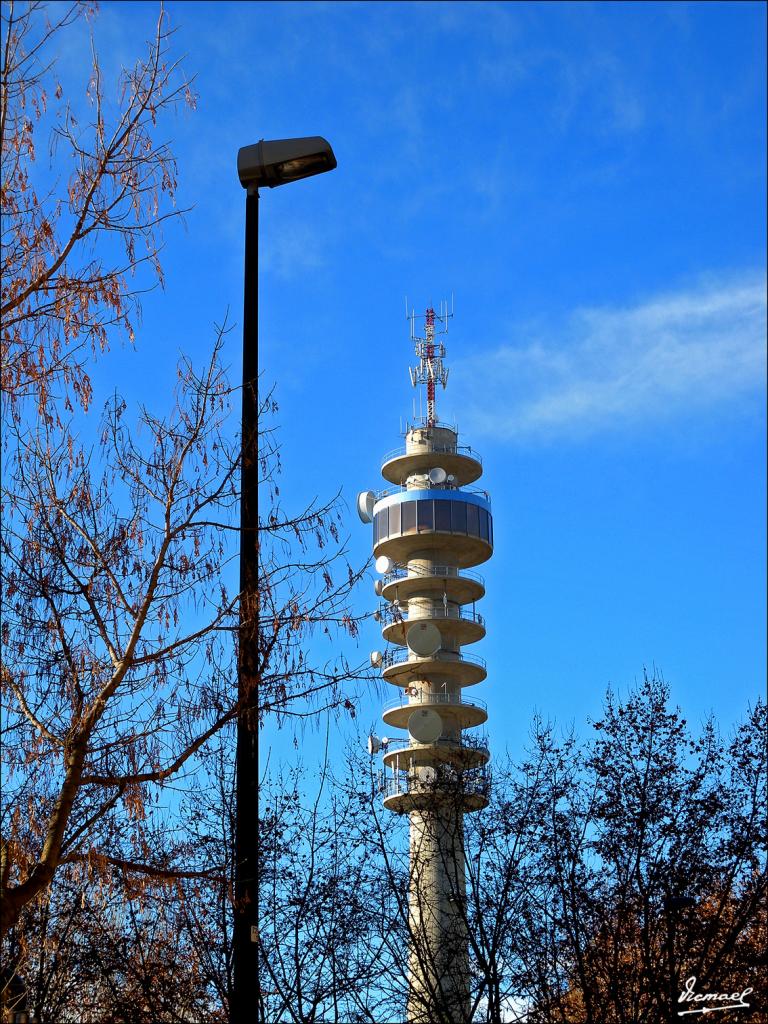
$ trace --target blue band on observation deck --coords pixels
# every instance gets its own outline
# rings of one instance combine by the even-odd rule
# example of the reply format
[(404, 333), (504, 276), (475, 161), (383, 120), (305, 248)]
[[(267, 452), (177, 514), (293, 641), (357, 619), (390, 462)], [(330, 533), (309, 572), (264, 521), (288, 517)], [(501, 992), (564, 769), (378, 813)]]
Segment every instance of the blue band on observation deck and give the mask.
[(484, 509), (490, 514), (491, 510), (490, 502), (475, 494), (466, 492), (458, 489), (450, 490), (427, 489), (423, 490), (411, 489), (387, 496), (376, 502), (372, 511), (372, 516), (390, 506), (404, 502), (433, 499), (472, 504)]

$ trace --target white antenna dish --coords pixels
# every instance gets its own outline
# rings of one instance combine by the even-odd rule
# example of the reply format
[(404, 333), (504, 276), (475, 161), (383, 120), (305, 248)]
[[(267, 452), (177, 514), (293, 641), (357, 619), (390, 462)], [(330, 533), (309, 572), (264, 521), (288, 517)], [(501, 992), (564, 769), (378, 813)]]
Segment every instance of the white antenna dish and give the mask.
[(369, 754), (372, 756), (378, 753), (381, 749), (382, 741), (375, 735), (371, 734), (368, 738), (367, 745)]
[(387, 574), (393, 567), (393, 562), (386, 556), (382, 555), (377, 558), (375, 562), (375, 570), (382, 575)]
[(382, 662), (383, 658), (382, 652), (376, 650), (371, 652), (370, 657), (370, 662), (373, 668), (380, 666)]
[(430, 766), (422, 766), (417, 769), (417, 774), (419, 782), (426, 785), (431, 785), (435, 783), (437, 775), (435, 768)]
[(456, 479), (455, 475), (453, 474), (448, 474), (446, 480), (449, 484), (451, 484), (455, 483)]
[(374, 583), (374, 590), (377, 596), (381, 596), (383, 589), (383, 584), (381, 580), (375, 580)]
[(435, 467), (430, 470), (428, 475), (430, 484), (442, 484), (448, 479), (448, 475), (445, 469), (441, 467)]
[(371, 523), (373, 518), (373, 509), (375, 502), (375, 494), (371, 490), (359, 492), (357, 499), (357, 512), (360, 519), (363, 523)]
[(431, 656), (441, 648), (442, 639), (439, 629), (431, 622), (418, 622), (411, 625), (408, 629), (406, 635), (406, 643), (411, 652), (423, 657)]
[(407, 727), (410, 736), (419, 743), (432, 743), (439, 738), (443, 730), (443, 723), (440, 715), (432, 709), (424, 708), (411, 713), (408, 720)]
[(374, 621), (381, 621), (382, 617), (382, 615), (381, 611), (377, 610), (373, 612), (373, 616)]
[(381, 744), (383, 749), (384, 748), (388, 745), (390, 741), (388, 737), (384, 735), (381, 739)]

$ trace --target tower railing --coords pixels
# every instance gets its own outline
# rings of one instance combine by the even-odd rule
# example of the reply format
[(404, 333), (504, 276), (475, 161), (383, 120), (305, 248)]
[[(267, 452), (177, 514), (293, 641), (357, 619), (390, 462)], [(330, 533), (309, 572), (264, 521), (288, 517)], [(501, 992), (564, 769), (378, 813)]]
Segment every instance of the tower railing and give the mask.
[(486, 665), (485, 659), (477, 655), (440, 650), (429, 656), (418, 656), (412, 661), (412, 656), (404, 652), (403, 648), (395, 648), (384, 653), (380, 665), (382, 669), (390, 667), (396, 664), (417, 664), (430, 661), (440, 661), (453, 664), (470, 663), (485, 669)]
[(427, 692), (420, 690), (417, 696), (403, 694), (387, 702), (383, 707), (384, 712), (406, 706), (415, 708), (421, 705), (444, 705), (460, 707), (476, 708), (485, 711), (487, 710), (487, 704), (481, 699), (475, 697), (468, 699), (459, 694)]
[(482, 465), (482, 456), (468, 445), (439, 445), (428, 442), (419, 446), (417, 450), (409, 450), (407, 445), (401, 446), (386, 453), (382, 458), (381, 463), (382, 467), (388, 462), (400, 456), (422, 454), (456, 454), (468, 457)]
[(485, 581), (482, 575), (472, 570), (459, 569), (455, 566), (437, 565), (426, 568), (418, 566), (395, 565), (388, 573), (384, 574), (382, 581), (384, 586), (401, 579), (410, 578), (429, 578), (433, 577), (446, 578), (467, 579), (480, 584), (484, 589)]
[(434, 770), (434, 775), (428, 776), (418, 774), (421, 769), (409, 770), (405, 769), (386, 771), (379, 778), (380, 791), (385, 798), (413, 793), (438, 792), (442, 793), (453, 792), (463, 795), (474, 795), (489, 796), (491, 781), (490, 772), (484, 765), (454, 773), (453, 777), (448, 777), (440, 770)]
[(388, 740), (386, 747), (382, 743), (382, 752), (386, 754), (394, 750), (419, 749), (426, 745), (447, 749), (462, 748), (489, 752), (489, 742), (487, 734), (466, 734), (462, 732), (454, 738), (441, 737), (429, 744), (421, 744), (409, 738), (397, 738)]
[[(426, 489), (436, 491), (456, 492), (481, 496), (490, 506), (491, 500), (489, 492), (480, 488), (461, 486), (457, 484), (450, 484), (446, 482), (442, 484), (430, 484)], [(396, 494), (414, 492), (419, 488), (409, 488), (406, 484), (396, 486), (386, 488), (379, 491), (375, 492), (375, 501), (379, 501), (384, 498)]]
[(408, 612), (401, 612), (400, 609), (388, 604), (379, 604), (379, 619), (386, 625), (400, 621), (413, 623), (434, 618), (440, 619), (469, 621), (484, 626), (485, 622), (484, 618), (481, 614), (458, 605), (450, 604), (447, 607), (441, 603), (434, 602), (431, 610), (420, 605), (419, 610), (421, 614), (417, 617), (410, 618)]
[(458, 424), (456, 421), (449, 423), (443, 420), (436, 420), (430, 424), (426, 416), (415, 416), (412, 421), (408, 420), (405, 425), (404, 436), (407, 436), (410, 431), (415, 430), (427, 430), (435, 428), (451, 430), (454, 434), (458, 435), (459, 431)]

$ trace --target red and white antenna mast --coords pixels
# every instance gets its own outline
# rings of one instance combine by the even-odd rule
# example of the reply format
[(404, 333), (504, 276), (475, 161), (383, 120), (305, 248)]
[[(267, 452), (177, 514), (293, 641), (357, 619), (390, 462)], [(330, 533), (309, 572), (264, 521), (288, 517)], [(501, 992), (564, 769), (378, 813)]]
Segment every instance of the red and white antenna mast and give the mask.
[(413, 369), (409, 368), (409, 373), (413, 388), (425, 383), (427, 392), (427, 410), (426, 423), (427, 427), (433, 427), (437, 424), (435, 390), (438, 382), (445, 388), (448, 377), (448, 369), (444, 367), (442, 361), (445, 356), (445, 344), (435, 342), (436, 322), (441, 326), (437, 333), (443, 335), (448, 333), (448, 320), (453, 317), (453, 311), (448, 312), (447, 303), (441, 303), (438, 315), (431, 306), (424, 313), (425, 329), (423, 337), (416, 335), (416, 320), (421, 318), (412, 310), (408, 315), (406, 303), (406, 314), (411, 323), (411, 339), (415, 345), (415, 352), (420, 361), (419, 366)]

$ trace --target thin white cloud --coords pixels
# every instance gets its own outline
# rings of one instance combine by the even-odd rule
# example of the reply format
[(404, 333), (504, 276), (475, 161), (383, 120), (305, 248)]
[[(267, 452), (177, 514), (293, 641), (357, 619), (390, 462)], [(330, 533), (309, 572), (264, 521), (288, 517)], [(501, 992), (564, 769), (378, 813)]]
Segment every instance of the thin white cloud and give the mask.
[(512, 441), (580, 437), (632, 426), (639, 427), (724, 406), (736, 406), (764, 393), (766, 369), (766, 300), (764, 276), (753, 274), (742, 279), (669, 293), (630, 307), (579, 309), (559, 323), (515, 329), (516, 341), (458, 362), (451, 381), (455, 388), (452, 398), (462, 410), (462, 429)]
[(305, 224), (285, 222), (262, 245), (261, 269), (266, 272), (272, 272), (282, 279), (289, 279), (317, 270), (326, 264), (326, 259), (322, 236), (318, 230), (314, 230)]

